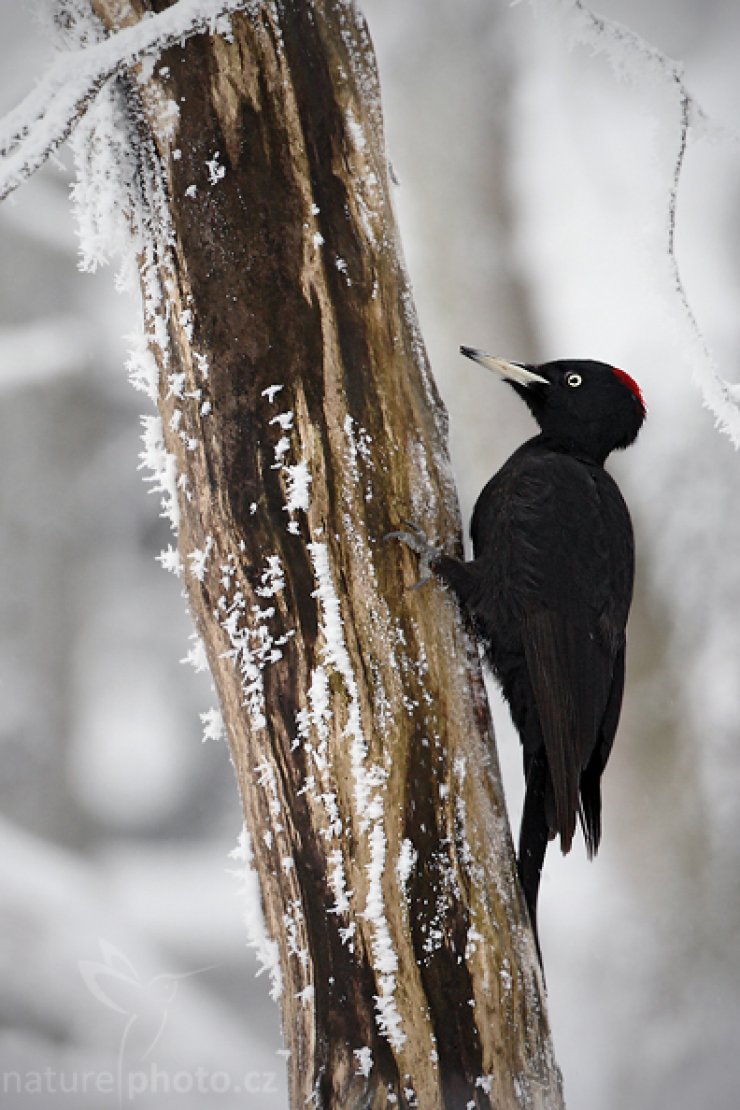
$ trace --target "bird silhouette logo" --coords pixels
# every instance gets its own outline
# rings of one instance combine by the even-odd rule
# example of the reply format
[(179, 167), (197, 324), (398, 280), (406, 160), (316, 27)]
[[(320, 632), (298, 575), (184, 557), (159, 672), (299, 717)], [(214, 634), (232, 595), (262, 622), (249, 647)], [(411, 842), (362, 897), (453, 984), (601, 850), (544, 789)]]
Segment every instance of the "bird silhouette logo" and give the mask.
[(118, 1083), (119, 1105), (123, 1100), (123, 1084), (124, 1066), (133, 1067), (151, 1058), (163, 1034), (181, 982), (210, 970), (217, 965), (211, 965), (184, 973), (161, 973), (147, 980), (141, 977), (133, 964), (123, 952), (110, 941), (99, 938), (102, 960), (78, 960), (79, 972), (88, 990), (95, 999), (107, 1008), (120, 1014), (126, 1019), (118, 1051)]

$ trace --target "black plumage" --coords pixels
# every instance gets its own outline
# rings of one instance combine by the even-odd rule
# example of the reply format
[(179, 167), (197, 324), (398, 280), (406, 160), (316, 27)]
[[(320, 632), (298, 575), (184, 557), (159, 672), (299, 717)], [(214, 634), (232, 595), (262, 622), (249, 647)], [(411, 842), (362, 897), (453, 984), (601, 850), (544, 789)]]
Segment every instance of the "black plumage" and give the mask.
[(520, 447), (486, 485), (475, 506), (471, 524), (474, 559), (465, 563), (429, 546), (419, 531), (394, 533), (421, 554), (431, 570), (451, 588), (469, 614), (510, 707), (522, 743), (526, 789), (519, 844), (518, 868), (535, 936), (539, 882), (548, 840), (559, 836), (563, 853), (570, 850), (579, 817), (590, 857), (598, 850), (601, 834), (601, 776), (611, 752), (620, 712), (624, 684), (625, 628), (632, 595), (634, 567), (633, 533), (629, 513), (618, 487), (603, 465), (610, 452), (633, 443), (645, 417), (644, 400), (635, 382), (623, 372), (600, 362), (578, 360), (523, 366), (462, 347), (462, 352), (501, 374), (529, 406), (541, 432)]

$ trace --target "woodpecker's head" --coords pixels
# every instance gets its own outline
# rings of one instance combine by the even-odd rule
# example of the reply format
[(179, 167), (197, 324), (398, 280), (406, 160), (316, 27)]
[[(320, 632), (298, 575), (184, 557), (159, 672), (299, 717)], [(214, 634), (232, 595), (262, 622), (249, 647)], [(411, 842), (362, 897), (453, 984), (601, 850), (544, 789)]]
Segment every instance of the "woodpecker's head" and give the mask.
[(545, 436), (555, 446), (573, 453), (582, 453), (602, 463), (612, 450), (625, 448), (635, 441), (647, 413), (643, 396), (636, 382), (623, 371), (600, 362), (585, 360), (561, 360), (535, 365), (516, 363), (494, 357), (469, 347), (460, 347), (461, 353), (494, 371), (507, 381), (527, 404)]

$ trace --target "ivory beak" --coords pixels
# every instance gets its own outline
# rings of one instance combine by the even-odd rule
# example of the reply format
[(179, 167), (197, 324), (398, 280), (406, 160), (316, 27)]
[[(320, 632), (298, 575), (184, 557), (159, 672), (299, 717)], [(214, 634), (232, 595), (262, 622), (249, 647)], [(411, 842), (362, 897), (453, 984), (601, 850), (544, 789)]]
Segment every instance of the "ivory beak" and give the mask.
[(463, 355), (479, 363), (488, 369), (495, 372), (507, 380), (512, 381), (524, 386), (529, 386), (535, 383), (550, 384), (548, 379), (528, 369), (523, 365), (490, 355), (476, 349), (461, 346), (460, 350)]

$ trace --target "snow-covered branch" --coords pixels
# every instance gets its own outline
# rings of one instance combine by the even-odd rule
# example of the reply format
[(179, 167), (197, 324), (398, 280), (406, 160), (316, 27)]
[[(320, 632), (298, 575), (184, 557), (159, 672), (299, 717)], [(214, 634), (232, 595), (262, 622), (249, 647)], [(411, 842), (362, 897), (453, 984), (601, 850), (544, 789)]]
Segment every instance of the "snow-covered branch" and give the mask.
[(666, 215), (666, 251), (672, 273), (673, 285), (693, 343), (695, 362), (694, 374), (705, 404), (715, 416), (718, 427), (730, 437), (736, 448), (740, 446), (740, 383), (732, 383), (723, 378), (694, 313), (683, 282), (676, 253), (676, 215), (679, 189), (689, 137), (708, 137), (740, 144), (740, 135), (711, 119), (686, 86), (682, 64), (662, 53), (625, 25), (596, 14), (581, 0), (554, 0), (564, 21), (570, 40), (588, 47), (608, 60), (618, 77), (638, 81), (650, 74), (674, 89), (677, 109), (675, 151), (671, 177), (667, 192)]
[(160, 14), (145, 17), (137, 24), (125, 28), (95, 44), (59, 55), (33, 91), (13, 110), (0, 121), (0, 201), (32, 175), (67, 138), (104, 83), (123, 68), (132, 66), (145, 55), (156, 54), (199, 33), (215, 31), (218, 20), (245, 6), (245, 0), (181, 0)]

